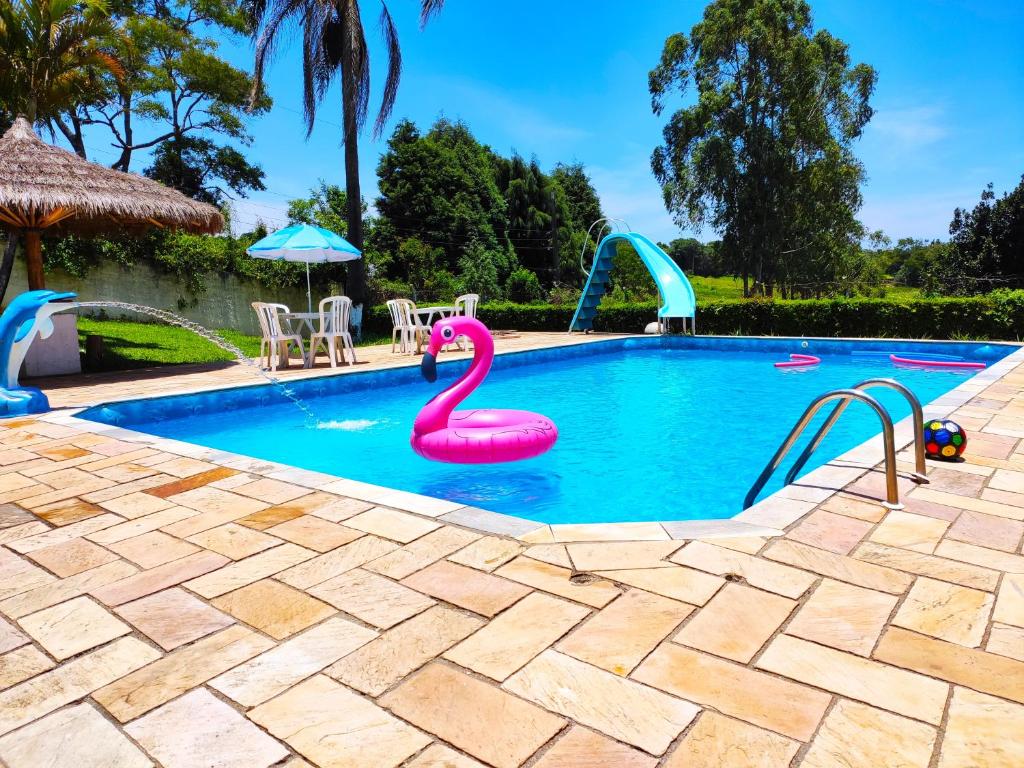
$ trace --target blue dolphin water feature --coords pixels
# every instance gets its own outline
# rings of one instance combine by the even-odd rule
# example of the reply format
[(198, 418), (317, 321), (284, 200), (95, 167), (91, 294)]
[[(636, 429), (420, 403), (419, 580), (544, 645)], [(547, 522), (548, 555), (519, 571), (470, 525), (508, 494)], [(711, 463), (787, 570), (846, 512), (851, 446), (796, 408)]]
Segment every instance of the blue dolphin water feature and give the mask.
[(20, 386), (18, 379), (20, 369), (31, 343), (38, 337), (47, 338), (54, 332), (51, 317), (54, 313), (70, 308), (69, 304), (60, 302), (76, 298), (74, 293), (62, 293), (46, 290), (24, 292), (11, 301), (0, 317), (0, 417), (46, 412), (49, 408), (49, 401), (39, 388)]

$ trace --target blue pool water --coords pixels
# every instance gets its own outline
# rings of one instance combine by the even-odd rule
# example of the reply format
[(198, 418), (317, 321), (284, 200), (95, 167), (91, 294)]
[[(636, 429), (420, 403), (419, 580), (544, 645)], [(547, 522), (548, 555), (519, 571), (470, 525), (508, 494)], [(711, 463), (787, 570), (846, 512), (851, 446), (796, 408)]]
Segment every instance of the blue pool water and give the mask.
[[(301, 413), (267, 386), (98, 406), (82, 416), (153, 434), (441, 498), (548, 523), (724, 518), (740, 511), (746, 490), (809, 402), (824, 391), (879, 376), (892, 376), (910, 387), (924, 404), (962, 383), (969, 374), (895, 367), (888, 359), (888, 352), (945, 354), (992, 363), (1015, 349), (1007, 344), (933, 344), (810, 340), (806, 349), (798, 341), (675, 337), (609, 341), (498, 357), (489, 377), (463, 406), (528, 409), (550, 416), (559, 427), (560, 439), (548, 454), (525, 462), (486, 466), (463, 466), (432, 463), (415, 455), (407, 443), (413, 419), (422, 405), (466, 369), (467, 361), (439, 365), (439, 382), (426, 384), (416, 368), (326, 377), (290, 385), (332, 429), (308, 427)], [(877, 417), (862, 404), (853, 404), (806, 468), (812, 469), (879, 432)], [(783, 371), (771, 365), (798, 350), (819, 355), (823, 362), (817, 369)], [(910, 412), (896, 392), (873, 390), (898, 420)], [(763, 494), (780, 487), (784, 466)]]

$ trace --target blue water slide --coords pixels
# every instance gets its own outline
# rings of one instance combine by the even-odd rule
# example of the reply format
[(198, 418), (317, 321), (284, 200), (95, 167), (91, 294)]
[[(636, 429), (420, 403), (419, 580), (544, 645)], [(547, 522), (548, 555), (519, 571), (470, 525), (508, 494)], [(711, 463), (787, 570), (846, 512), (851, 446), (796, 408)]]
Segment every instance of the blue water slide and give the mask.
[(663, 303), (657, 314), (659, 318), (694, 318), (696, 305), (695, 294), (689, 281), (682, 270), (669, 255), (650, 239), (636, 232), (618, 232), (607, 235), (599, 243), (592, 268), (569, 330), (574, 331), (587, 331), (591, 329), (601, 299), (607, 290), (608, 282), (618, 244), (623, 241), (628, 242), (642, 260), (650, 272), (658, 288)]

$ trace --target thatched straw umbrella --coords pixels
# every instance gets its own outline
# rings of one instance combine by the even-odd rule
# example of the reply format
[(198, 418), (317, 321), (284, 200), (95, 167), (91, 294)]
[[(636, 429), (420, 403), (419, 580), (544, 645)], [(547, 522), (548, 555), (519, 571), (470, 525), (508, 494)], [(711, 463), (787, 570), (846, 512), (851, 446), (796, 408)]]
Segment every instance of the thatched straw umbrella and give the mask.
[(96, 234), (106, 232), (138, 231), (154, 226), (204, 233), (216, 233), (223, 228), (223, 218), (215, 207), (194, 200), (153, 180), (135, 174), (122, 172), (85, 160), (70, 152), (40, 140), (25, 117), (19, 116), (0, 140), (0, 227), (23, 234), (26, 254), (29, 289), (42, 289), (44, 285), (40, 238), (43, 230), (57, 234)]

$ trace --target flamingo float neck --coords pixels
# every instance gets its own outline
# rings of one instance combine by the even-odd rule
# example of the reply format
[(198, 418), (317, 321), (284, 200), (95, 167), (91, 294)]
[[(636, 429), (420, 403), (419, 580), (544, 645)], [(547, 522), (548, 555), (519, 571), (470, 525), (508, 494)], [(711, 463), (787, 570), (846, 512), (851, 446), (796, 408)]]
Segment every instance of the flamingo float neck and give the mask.
[(466, 336), (473, 342), (474, 355), (468, 370), (453, 384), (433, 398), (420, 412), (414, 422), (413, 429), (414, 434), (421, 435), (447, 428), (450, 415), (460, 403), (473, 392), (486, 377), (492, 365), (494, 353), (493, 340), (487, 328), (477, 319), (465, 317), (453, 317), (440, 320), (433, 326), (427, 350), (421, 363), (421, 372), (430, 381), (436, 381), (436, 357), (443, 345), (453, 343), (458, 336)]

